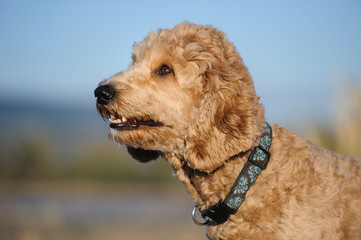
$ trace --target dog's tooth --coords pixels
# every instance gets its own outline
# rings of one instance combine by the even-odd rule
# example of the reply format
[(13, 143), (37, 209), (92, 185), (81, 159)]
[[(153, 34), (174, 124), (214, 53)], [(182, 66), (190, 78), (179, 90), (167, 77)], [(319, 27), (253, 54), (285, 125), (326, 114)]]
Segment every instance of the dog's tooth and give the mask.
[(127, 121), (128, 120), (124, 117), (123, 116), (121, 121), (123, 122), (123, 123)]

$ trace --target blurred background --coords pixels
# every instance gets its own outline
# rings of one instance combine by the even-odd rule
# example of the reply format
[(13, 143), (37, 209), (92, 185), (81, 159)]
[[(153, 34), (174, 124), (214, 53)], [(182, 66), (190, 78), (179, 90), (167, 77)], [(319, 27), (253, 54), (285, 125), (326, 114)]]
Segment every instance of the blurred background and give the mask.
[(93, 92), (98, 82), (126, 68), (131, 63), (131, 48), (134, 42), (140, 42), (149, 31), (155, 31), (159, 28), (171, 28), (176, 24), (185, 20), (200, 24), (212, 24), (225, 32), (230, 41), (234, 42), (255, 81), (256, 90), (265, 106), (268, 122), (282, 124), (290, 130), (336, 152), (361, 157), (361, 3), (357, 1), (285, 1), (281, 0), (269, 1), (156, 1), (90, 1), (76, 0), (50, 1), (0, 0), (0, 239), (30, 240), (53, 239), (205, 239), (205, 229), (193, 224), (190, 215), (193, 204), (181, 184), (172, 175), (172, 169), (162, 160), (142, 165), (129, 158), (123, 147), (107, 140), (107, 125), (96, 113)]

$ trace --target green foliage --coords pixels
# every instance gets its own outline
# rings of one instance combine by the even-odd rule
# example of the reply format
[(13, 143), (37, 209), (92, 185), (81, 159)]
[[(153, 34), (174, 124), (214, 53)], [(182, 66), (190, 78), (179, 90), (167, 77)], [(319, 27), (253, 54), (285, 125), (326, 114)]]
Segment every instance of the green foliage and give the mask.
[[(171, 174), (172, 170), (164, 161), (160, 160), (146, 164), (139, 164), (134, 160), (130, 158), (123, 147), (120, 148), (115, 145), (107, 141), (100, 143), (95, 142), (95, 136), (93, 142), (74, 145), (69, 149), (68, 145), (65, 150), (63, 146), (59, 146), (59, 142), (51, 141), (47, 141), (43, 139), (25, 137), (1, 146), (0, 148), (0, 179), (15, 180), (19, 181), (30, 180), (67, 180), (125, 182), (136, 182), (138, 181), (152, 183), (166, 183), (172, 178)], [(3, 138), (1, 142), (5, 142)]]
[(6, 147), (6, 149), (2, 148), (0, 152), (0, 173), (1, 177), (5, 178), (20, 179), (25, 179), (42, 178), (47, 177), (49, 169), (49, 161), (48, 161), (50, 153), (49, 150), (43, 143), (34, 141), (27, 141), (22, 139), (13, 143)]

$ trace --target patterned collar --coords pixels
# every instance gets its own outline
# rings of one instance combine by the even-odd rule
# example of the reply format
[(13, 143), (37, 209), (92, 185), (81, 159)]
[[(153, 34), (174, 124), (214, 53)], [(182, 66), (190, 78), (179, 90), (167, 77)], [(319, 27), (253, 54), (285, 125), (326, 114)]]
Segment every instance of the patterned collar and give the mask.
[(272, 131), (270, 125), (266, 122), (260, 141), (260, 145), (255, 147), (252, 152), (236, 180), (224, 200), (221, 200), (216, 204), (200, 212), (205, 221), (204, 223), (199, 223), (195, 217), (195, 210), (197, 209), (197, 205), (192, 212), (192, 217), (194, 221), (197, 225), (216, 225), (221, 224), (228, 220), (229, 216), (236, 213), (238, 209), (242, 203), (245, 199), (247, 192), (256, 180), (262, 170), (266, 168), (270, 158), (269, 150), (271, 145), (272, 139)]

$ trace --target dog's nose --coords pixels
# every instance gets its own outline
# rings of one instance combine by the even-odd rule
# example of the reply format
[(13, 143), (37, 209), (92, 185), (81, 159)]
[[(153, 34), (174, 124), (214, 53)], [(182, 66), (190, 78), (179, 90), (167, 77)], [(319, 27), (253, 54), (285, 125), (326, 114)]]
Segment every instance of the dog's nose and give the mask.
[(107, 104), (113, 100), (116, 94), (115, 90), (110, 86), (108, 85), (102, 85), (104, 86), (99, 86), (99, 87), (95, 89), (94, 94), (97, 99), (97, 103), (102, 105), (106, 105)]

